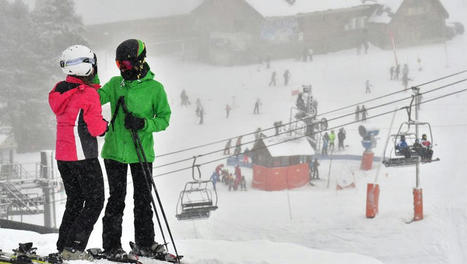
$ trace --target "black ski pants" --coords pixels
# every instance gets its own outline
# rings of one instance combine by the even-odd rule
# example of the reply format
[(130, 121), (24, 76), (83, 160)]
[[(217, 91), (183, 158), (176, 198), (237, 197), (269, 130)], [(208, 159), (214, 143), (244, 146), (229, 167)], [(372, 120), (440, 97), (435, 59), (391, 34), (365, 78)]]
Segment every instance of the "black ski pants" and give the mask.
[[(125, 201), (127, 182), (127, 174), (129, 164), (133, 182), (134, 195), (133, 193), (134, 205), (134, 219), (135, 241), (138, 246), (145, 247), (151, 246), (154, 242), (154, 233), (153, 212), (151, 206), (151, 185), (147, 184), (140, 163), (135, 163), (127, 164), (108, 159), (104, 160), (108, 180), (110, 195), (107, 203), (103, 220), (103, 246), (104, 250), (118, 249), (122, 247), (121, 242), (123, 214), (125, 206)], [(147, 163), (151, 169), (150, 173), (152, 178), (152, 163)]]
[(57, 247), (58, 251), (62, 251), (66, 247), (68, 247), (83, 251), (86, 247), (89, 237), (98, 218), (102, 210), (105, 198), (104, 193), (104, 185), (101, 167), (97, 158), (78, 161), (57, 161), (59, 171), (62, 178), (67, 198), (65, 210), (59, 230), (59, 235), (57, 243)]

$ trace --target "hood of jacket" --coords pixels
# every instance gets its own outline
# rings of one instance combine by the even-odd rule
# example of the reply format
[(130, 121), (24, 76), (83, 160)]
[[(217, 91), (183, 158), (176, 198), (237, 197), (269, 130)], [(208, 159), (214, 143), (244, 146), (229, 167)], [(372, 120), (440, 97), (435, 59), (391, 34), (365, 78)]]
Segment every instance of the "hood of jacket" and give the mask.
[(56, 115), (62, 114), (66, 110), (69, 103), (74, 94), (78, 92), (83, 90), (88, 87), (91, 87), (97, 90), (101, 86), (98, 84), (85, 84), (83, 80), (72, 76), (67, 76), (66, 80), (58, 83), (55, 86), (49, 94), (49, 103), (52, 110)]

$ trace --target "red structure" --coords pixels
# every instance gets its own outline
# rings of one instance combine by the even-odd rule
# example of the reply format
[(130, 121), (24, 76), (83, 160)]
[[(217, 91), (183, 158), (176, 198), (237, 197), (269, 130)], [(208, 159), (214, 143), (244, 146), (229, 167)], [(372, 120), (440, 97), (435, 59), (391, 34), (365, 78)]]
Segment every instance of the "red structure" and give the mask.
[(280, 139), (259, 139), (255, 144), (252, 150), (253, 156), (253, 176), (252, 187), (263, 190), (270, 191), (274, 191), (297, 188), (306, 185), (310, 180), (310, 173), (309, 164), (312, 160), (312, 156), (315, 152), (306, 138), (289, 139), (282, 138)]
[(374, 153), (370, 151), (365, 151), (362, 156), (361, 164), (360, 169), (363, 170), (371, 170), (372, 168), (373, 161), (374, 157)]

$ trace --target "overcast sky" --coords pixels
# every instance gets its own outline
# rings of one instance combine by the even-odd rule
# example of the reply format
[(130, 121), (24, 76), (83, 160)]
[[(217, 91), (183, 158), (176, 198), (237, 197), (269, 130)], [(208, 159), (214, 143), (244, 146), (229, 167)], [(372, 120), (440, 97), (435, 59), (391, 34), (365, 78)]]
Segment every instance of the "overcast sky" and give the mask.
[[(131, 1), (127, 0), (74, 0), (77, 13), (82, 17), (84, 24), (94, 24), (111, 22), (129, 20), (152, 17), (159, 17), (179, 14), (188, 13), (202, 2), (202, 0), (135, 0)], [(23, 0), (32, 7), (36, 0)]]

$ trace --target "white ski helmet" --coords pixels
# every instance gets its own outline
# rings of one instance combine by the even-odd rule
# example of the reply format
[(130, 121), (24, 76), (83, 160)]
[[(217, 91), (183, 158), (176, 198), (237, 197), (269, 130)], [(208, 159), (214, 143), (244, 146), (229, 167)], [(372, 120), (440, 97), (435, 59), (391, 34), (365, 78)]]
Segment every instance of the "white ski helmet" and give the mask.
[(61, 56), (60, 61), (60, 66), (63, 72), (68, 75), (83, 76), (87, 76), (91, 75), (93, 67), (97, 63), (95, 54), (88, 47), (80, 45), (73, 45), (64, 50)]

